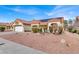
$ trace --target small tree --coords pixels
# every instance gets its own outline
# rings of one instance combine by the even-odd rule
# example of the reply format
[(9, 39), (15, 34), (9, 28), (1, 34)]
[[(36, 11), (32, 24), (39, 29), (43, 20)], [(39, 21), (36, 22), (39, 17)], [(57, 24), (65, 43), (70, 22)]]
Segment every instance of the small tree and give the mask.
[(2, 33), (5, 29), (5, 27), (1, 26), (0, 29), (0, 30)]
[(73, 28), (71, 25), (68, 29), (69, 32), (72, 32)]
[(68, 25), (68, 21), (66, 20), (64, 20), (64, 27), (66, 28)]
[(63, 31), (62, 27), (59, 27), (59, 29), (58, 33), (61, 34), (62, 34)]
[(79, 30), (77, 30), (77, 34), (79, 34)]

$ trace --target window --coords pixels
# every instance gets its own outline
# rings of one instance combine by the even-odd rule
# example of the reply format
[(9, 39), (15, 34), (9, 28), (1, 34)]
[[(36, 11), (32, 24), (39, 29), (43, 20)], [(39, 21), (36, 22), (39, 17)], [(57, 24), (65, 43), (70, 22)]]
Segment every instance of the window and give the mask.
[(35, 28), (38, 26), (36, 25), (31, 26)]

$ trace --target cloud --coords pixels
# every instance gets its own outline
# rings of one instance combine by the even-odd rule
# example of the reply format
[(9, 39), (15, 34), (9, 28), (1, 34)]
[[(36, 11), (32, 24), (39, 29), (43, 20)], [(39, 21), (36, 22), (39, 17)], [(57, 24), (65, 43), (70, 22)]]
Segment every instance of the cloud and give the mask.
[(69, 6), (65, 5), (67, 6), (63, 5), (65, 6), (61, 5), (63, 6), (57, 6), (49, 12), (46, 12), (46, 15), (50, 17), (64, 17), (66, 19), (72, 18), (78, 15), (77, 13), (78, 11), (79, 6)]
[[(31, 18), (29, 17), (34, 18), (32, 17), (36, 18), (40, 18), (38, 19), (43, 18), (47, 18), (60, 17), (64, 17), (65, 19), (69, 19), (74, 18), (74, 17), (79, 15), (79, 9), (78, 11), (79, 7), (79, 6), (69, 5), (60, 5), (56, 6), (54, 8), (50, 9), (47, 11), (44, 9), (45, 10), (42, 9), (33, 7), (29, 8), (23, 8), (20, 6), (9, 7), (5, 6), (0, 6), (0, 8), (4, 8), (5, 10), (9, 10), (13, 12), (16, 12), (17, 14), (21, 13), (21, 15), (25, 15), (23, 16), (28, 17)], [(9, 13), (8, 12), (8, 14), (9, 14)], [(15, 16), (15, 15), (14, 14), (14, 16)], [(26, 15), (27, 15), (28, 16), (26, 16)]]
[(13, 7), (15, 8), (11, 8), (4, 6), (2, 6), (2, 8), (13, 11), (19, 13), (30, 15), (34, 15), (38, 13), (39, 13), (38, 9), (34, 8), (30, 8), (24, 9), (19, 6)]
[(13, 9), (13, 11), (25, 14), (32, 15), (39, 13), (36, 11), (38, 10), (32, 9), (22, 9), (17, 8)]

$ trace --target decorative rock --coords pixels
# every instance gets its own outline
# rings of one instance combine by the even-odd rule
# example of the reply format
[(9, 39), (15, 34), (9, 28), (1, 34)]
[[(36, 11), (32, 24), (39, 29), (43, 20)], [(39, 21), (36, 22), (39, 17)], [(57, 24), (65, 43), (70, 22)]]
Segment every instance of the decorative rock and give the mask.
[(63, 39), (61, 39), (61, 43), (65, 43), (67, 42)]

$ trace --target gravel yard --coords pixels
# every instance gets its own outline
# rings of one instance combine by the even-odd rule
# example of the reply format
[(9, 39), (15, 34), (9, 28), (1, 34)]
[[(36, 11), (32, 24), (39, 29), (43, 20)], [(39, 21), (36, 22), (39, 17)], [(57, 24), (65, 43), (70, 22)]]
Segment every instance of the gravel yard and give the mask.
[(70, 33), (68, 32), (66, 32), (61, 35), (55, 35), (51, 33), (46, 33), (42, 34), (38, 33), (24, 32), (25, 33), (14, 33), (5, 35), (1, 35), (0, 37), (2, 37), (2, 38), (10, 40), (24, 45), (29, 47), (37, 49), (48, 53), (79, 53), (79, 35)]

